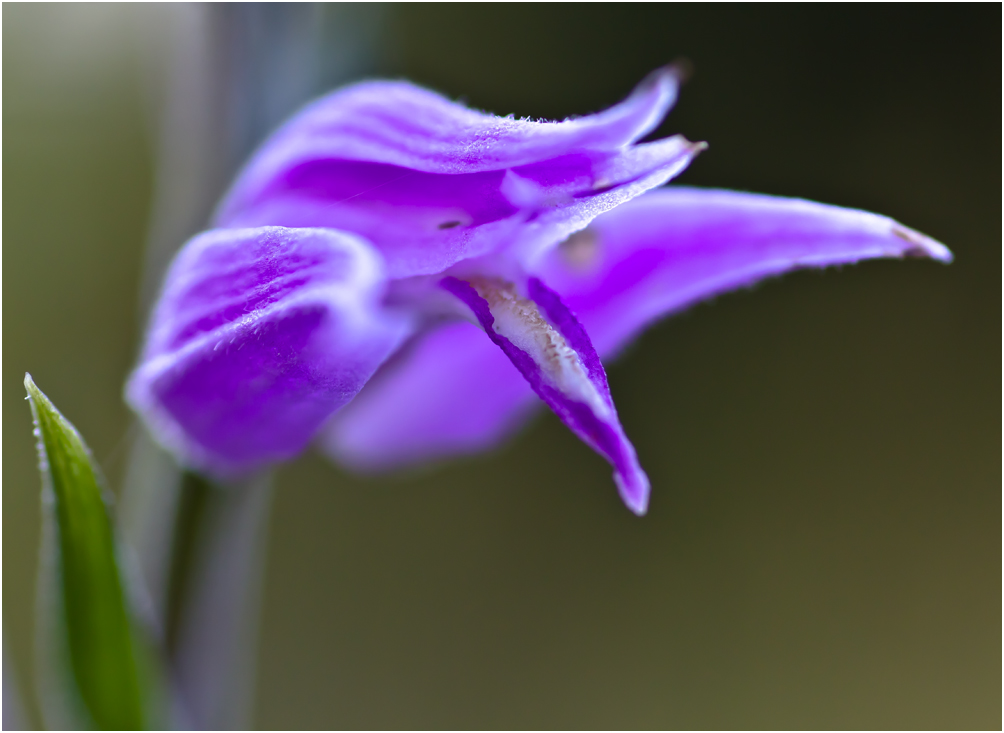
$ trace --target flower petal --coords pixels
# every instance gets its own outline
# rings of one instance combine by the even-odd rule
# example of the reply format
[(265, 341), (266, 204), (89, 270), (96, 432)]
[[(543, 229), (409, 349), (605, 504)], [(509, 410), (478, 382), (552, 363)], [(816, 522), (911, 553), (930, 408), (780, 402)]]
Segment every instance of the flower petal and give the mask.
[(299, 453), (327, 417), (350, 400), (407, 333), (408, 324), (378, 306), (385, 280), (379, 255), (361, 239), (332, 230), (268, 228), (212, 231), (198, 235), (185, 246), (172, 264), (152, 320), (141, 362), (127, 384), (127, 400), (145, 420), (155, 437), (187, 464), (227, 479)]
[(636, 514), (644, 514), (648, 504), (649, 481), (639, 464), (633, 447), (620, 425), (602, 366), (585, 332), (557, 295), (535, 278), (530, 279), (528, 285), (529, 298), (522, 297), (511, 283), (493, 278), (472, 278), (470, 282), (447, 276), (441, 285), (469, 307), (491, 340), (501, 349), (538, 395), (578, 437), (608, 461), (614, 467), (614, 478), (622, 499)]
[[(611, 357), (649, 322), (716, 294), (797, 268), (854, 262), (869, 257), (897, 257), (919, 255), (949, 262), (951, 255), (943, 246), (882, 216), (800, 200), (708, 189), (671, 187), (652, 191), (603, 216), (537, 263), (537, 273), (558, 292), (584, 325), (602, 358)], [(338, 414), (325, 438), (326, 449), (349, 466), (370, 470), (479, 450), (503, 440), (539, 402), (502, 353), (469, 324), (455, 324), (429, 334), (413, 349), (387, 365), (347, 409)]]
[(484, 331), (465, 320), (430, 331), (386, 364), (356, 398), (334, 417), (320, 437), (321, 449), (345, 466), (362, 471), (386, 470), (443, 457), (479, 452), (492, 447), (518, 426), (539, 402), (523, 377), (496, 345), (486, 338)]
[(597, 219), (591, 226), (548, 253), (531, 269), (557, 290), (583, 323), (604, 358), (617, 352), (651, 322), (709, 297), (796, 269), (855, 263), (864, 259), (888, 257), (928, 257), (948, 263), (953, 255), (943, 245), (888, 218), (872, 213), (797, 199), (712, 189), (669, 187), (650, 192)]
[(676, 175), (703, 148), (677, 136), (653, 143), (628, 147), (656, 126), (677, 96), (677, 72), (663, 68), (649, 77), (624, 102), (598, 114), (562, 122), (540, 122), (502, 118), (470, 110), (431, 92), (403, 82), (369, 82), (342, 89), (309, 106), (266, 142), (239, 177), (215, 216), (218, 226), (252, 226), (271, 224), (293, 227), (328, 227), (358, 233), (372, 242), (385, 256), (390, 278), (439, 273), (459, 261), (512, 246), (530, 250), (556, 243), (601, 213)]
[(664, 67), (647, 76), (623, 102), (603, 112), (558, 123), (495, 116), (466, 107), (432, 91), (404, 81), (368, 81), (341, 88), (309, 104), (282, 127), (249, 162), (222, 209), (237, 205), (263, 183), (283, 175), (283, 171), (320, 157), (388, 164), (429, 173), (458, 174), (497, 170), (524, 165), (579, 149), (616, 150), (643, 137), (657, 126), (676, 100), (680, 77), (673, 67)]

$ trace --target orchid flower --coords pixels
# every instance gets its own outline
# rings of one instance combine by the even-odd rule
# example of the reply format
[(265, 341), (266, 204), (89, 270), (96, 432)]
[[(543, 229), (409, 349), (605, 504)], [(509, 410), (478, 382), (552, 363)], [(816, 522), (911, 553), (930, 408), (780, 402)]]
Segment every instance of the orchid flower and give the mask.
[(646, 512), (650, 485), (616, 412), (603, 365), (655, 320), (714, 295), (798, 268), (838, 265), (876, 257), (924, 256), (948, 262), (952, 254), (941, 244), (880, 215), (801, 200), (720, 190), (664, 186), (705, 147), (677, 135), (639, 144), (661, 121), (676, 99), (679, 77), (672, 66), (652, 73), (624, 101), (602, 112), (556, 123), (482, 114), (407, 82), (372, 81), (343, 88), (308, 105), (267, 140), (247, 164), (216, 211), (213, 227), (183, 246), (167, 273), (138, 366), (127, 384), (127, 398), (158, 440), (187, 465), (225, 480), (295, 456), (315, 439), (322, 450), (353, 469), (376, 470), (485, 449), (503, 440), (541, 400), (584, 442), (609, 462), (623, 502), (638, 515)]

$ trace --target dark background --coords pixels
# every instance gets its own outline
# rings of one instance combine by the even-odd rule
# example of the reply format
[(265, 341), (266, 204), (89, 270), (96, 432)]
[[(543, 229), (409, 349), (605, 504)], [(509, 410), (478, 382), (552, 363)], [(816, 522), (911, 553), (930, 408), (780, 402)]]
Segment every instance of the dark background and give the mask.
[[(381, 480), (356, 478), (311, 455), (281, 469), (272, 523), (260, 657), (257, 724), (269, 728), (999, 728), (1001, 724), (1000, 271), (1001, 263), (1000, 6), (406, 5), (386, 9), (380, 73), (406, 77), (495, 112), (556, 118), (598, 110), (620, 99), (651, 69), (683, 55), (696, 70), (663, 130), (711, 143), (680, 181), (811, 198), (885, 213), (946, 243), (957, 256), (948, 268), (927, 261), (879, 262), (824, 272), (803, 272), (704, 304), (651, 330), (609, 370), (612, 392), (654, 486), (650, 515), (640, 520), (620, 506), (606, 466), (547, 413), (498, 452)], [(136, 347), (139, 267), (153, 181), (152, 145), (135, 56), (113, 51), (131, 27), (105, 8), (87, 22), (64, 22), (65, 7), (43, 11), (6, 6), (4, 13), (4, 198), (3, 538), (4, 642), (28, 691), (38, 492), (28, 411), (20, 384), (26, 369), (80, 429), (115, 480), (129, 418), (119, 395)], [(81, 66), (72, 53), (74, 38), (98, 33), (101, 63)]]

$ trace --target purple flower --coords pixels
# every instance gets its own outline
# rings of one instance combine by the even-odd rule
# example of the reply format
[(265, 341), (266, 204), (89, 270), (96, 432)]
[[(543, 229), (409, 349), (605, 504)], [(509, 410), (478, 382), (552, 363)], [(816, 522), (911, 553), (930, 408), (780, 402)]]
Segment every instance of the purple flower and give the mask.
[(677, 135), (650, 143), (636, 143), (657, 126), (675, 100), (679, 80), (672, 68), (655, 71), (623, 102), (601, 113), (555, 123), (496, 117), (469, 109), (405, 82), (366, 82), (337, 91), (306, 107), (268, 140), (250, 161), (217, 211), (215, 227), (186, 243), (167, 274), (139, 365), (127, 385), (127, 398), (158, 439), (186, 464), (225, 479), (297, 455), (315, 436), (323, 450), (351, 468), (373, 470), (488, 448), (516, 429), (540, 397), (570, 429), (613, 466), (615, 482), (626, 505), (639, 515), (646, 510), (650, 484), (619, 421), (602, 365), (650, 323), (707, 297), (794, 269), (849, 263), (872, 257), (924, 256), (950, 262), (946, 247), (883, 216), (805, 201), (726, 191), (662, 186), (704, 148)]

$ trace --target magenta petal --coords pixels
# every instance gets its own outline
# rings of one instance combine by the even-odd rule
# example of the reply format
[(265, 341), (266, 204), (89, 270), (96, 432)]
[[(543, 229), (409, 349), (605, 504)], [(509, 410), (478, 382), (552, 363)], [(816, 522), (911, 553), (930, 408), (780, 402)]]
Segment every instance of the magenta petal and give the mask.
[(493, 447), (515, 429), (539, 402), (525, 380), (497, 346), (487, 339), (482, 329), (462, 320), (424, 334), (409, 348), (386, 364), (352, 402), (336, 415), (320, 437), (320, 447), (339, 462), (355, 470), (374, 471), (391, 469), (438, 458), (477, 452)]
[[(605, 215), (543, 259), (538, 269), (586, 327), (599, 355), (610, 357), (651, 321), (705, 298), (793, 269), (854, 262), (864, 258), (921, 255), (948, 262), (952, 255), (941, 245), (882, 216), (799, 200), (724, 191), (672, 187), (653, 191)], [(525, 382), (481, 332), (464, 323), (429, 334), (420, 345), (386, 368), (334, 422), (325, 444), (339, 459), (359, 468), (376, 469), (479, 450), (501, 441), (537, 403)], [(560, 326), (573, 348), (579, 349), (572, 326)], [(547, 298), (533, 296), (543, 308)]]
[(803, 200), (721, 190), (670, 186), (652, 191), (596, 219), (588, 229), (547, 254), (533, 269), (560, 294), (584, 324), (600, 354), (606, 357), (618, 351), (652, 321), (718, 294), (796, 269), (855, 263), (865, 259), (887, 257), (928, 257), (948, 263), (952, 256), (945, 246), (882, 215)]
[(329, 227), (362, 235), (383, 252), (390, 278), (437, 273), (460, 261), (514, 246), (527, 250), (550, 245), (589, 223), (595, 216), (673, 177), (702, 149), (679, 136), (632, 147), (633, 142), (655, 127), (675, 98), (678, 79), (671, 69), (652, 74), (626, 101), (601, 113), (562, 122), (540, 122), (497, 117), (465, 108), (434, 93), (403, 82), (370, 82), (347, 87), (309, 106), (267, 141), (246, 167), (217, 212), (218, 226)]
[[(638, 462), (635, 451), (620, 425), (602, 366), (585, 332), (558, 297), (538, 280), (530, 279), (529, 290), (531, 298), (542, 298), (538, 301), (522, 298), (509, 283), (486, 279), (472, 283), (448, 276), (441, 284), (470, 308), (490, 339), (499, 347), (538, 395), (575, 434), (613, 466), (616, 485), (625, 504), (637, 514), (644, 514), (647, 508), (650, 487), (648, 479)], [(543, 310), (547, 320), (542, 319), (538, 307)]]
[(321, 158), (362, 161), (392, 165), (428, 173), (459, 174), (499, 170), (524, 165), (582, 149), (615, 151), (643, 137), (657, 126), (677, 98), (678, 74), (670, 67), (651, 73), (623, 102), (599, 113), (556, 123), (501, 117), (471, 109), (439, 94), (404, 81), (368, 81), (345, 87), (314, 101), (285, 124), (248, 163), (221, 210), (240, 206), (265, 182), (302, 163)]
[(384, 285), (381, 259), (363, 240), (331, 230), (267, 228), (207, 231), (188, 242), (172, 264), (151, 322), (142, 360), (127, 384), (127, 399), (158, 439), (186, 464), (226, 479), (298, 454), (328, 416), (350, 400), (406, 334), (407, 324), (380, 309), (379, 301)]

